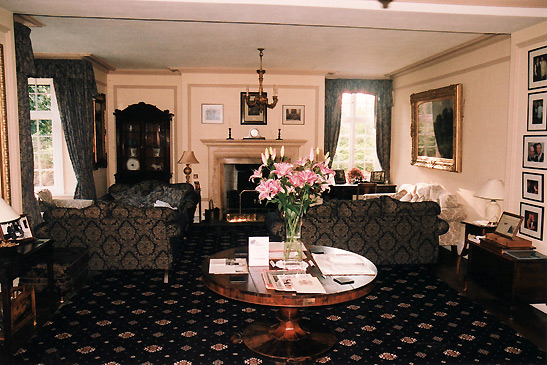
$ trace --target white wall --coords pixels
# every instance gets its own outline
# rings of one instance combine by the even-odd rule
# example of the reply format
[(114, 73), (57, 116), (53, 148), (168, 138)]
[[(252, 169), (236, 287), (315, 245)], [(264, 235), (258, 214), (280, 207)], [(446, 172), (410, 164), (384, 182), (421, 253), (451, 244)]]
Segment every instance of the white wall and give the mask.
[[(474, 197), (474, 192), (489, 179), (493, 178), (505, 180), (506, 170), (507, 127), (508, 123), (507, 108), (509, 100), (510, 40), (501, 36), (498, 40), (471, 51), (394, 78), (393, 82), (394, 92), (393, 122), (392, 129), (392, 154), (391, 169), (393, 182), (399, 185), (406, 183), (429, 182), (439, 183), (449, 192), (457, 194), (458, 201), (465, 206), (469, 220), (484, 219), (484, 214), (486, 201)], [(450, 85), (457, 83), (463, 84), (462, 172), (458, 173), (435, 170), (411, 165), (411, 148), (410, 127), (411, 123), (410, 94)]]
[(522, 198), (522, 172), (531, 172), (545, 175), (547, 170), (531, 169), (523, 169), (523, 135), (538, 135), (547, 136), (547, 131), (533, 132), (527, 132), (528, 94), (532, 92), (547, 91), (547, 88), (528, 91), (528, 51), (541, 47), (547, 46), (547, 22), (534, 26), (512, 34), (511, 51), (511, 70), (509, 116), (509, 127), (507, 135), (508, 143), (507, 156), (506, 191), (506, 205), (511, 211), (520, 212), (520, 204), (525, 203), (534, 205), (543, 208), (544, 215), (543, 220), (543, 240), (532, 240), (538, 251), (547, 254), (547, 211), (546, 196), (542, 203)]
[[(185, 182), (184, 166), (176, 163), (185, 150), (193, 150), (200, 164), (192, 165), (192, 175), (197, 174), (202, 190), (202, 201), (209, 201), (207, 147), (199, 140), (212, 138), (223, 139), (228, 138), (228, 128), (232, 128), (232, 138), (239, 140), (248, 135), (250, 128), (256, 127), (267, 140), (277, 139), (279, 127), (282, 139), (305, 139), (309, 141), (302, 149), (302, 153), (307, 153), (311, 147), (323, 147), (324, 93), (324, 75), (291, 75), (268, 72), (265, 77), (264, 88), (271, 100), (274, 83), (278, 90), (279, 101), (275, 109), (268, 110), (267, 125), (240, 125), (240, 92), (245, 91), (248, 85), (251, 92), (257, 90), (258, 78), (254, 71), (242, 72), (216, 71), (212, 72), (183, 71), (179, 73), (163, 72), (148, 73), (144, 72), (115, 72), (107, 75), (107, 102), (108, 126), (107, 130), (108, 150), (108, 185), (113, 184), (116, 170), (115, 152), (115, 120), (113, 115), (114, 109), (122, 109), (131, 104), (143, 101), (157, 106), (162, 110), (167, 109), (174, 114), (174, 119), (171, 137), (173, 182)], [(305, 105), (305, 125), (282, 125), (282, 105)], [(220, 124), (201, 124), (201, 104), (222, 104), (224, 111), (224, 122)]]

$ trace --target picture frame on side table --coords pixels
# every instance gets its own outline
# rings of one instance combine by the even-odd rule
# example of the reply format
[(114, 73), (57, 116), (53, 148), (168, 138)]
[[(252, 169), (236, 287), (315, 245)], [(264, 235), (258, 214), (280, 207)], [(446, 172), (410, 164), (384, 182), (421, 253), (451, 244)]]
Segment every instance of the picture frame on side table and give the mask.
[(545, 149), (547, 146), (547, 135), (523, 135), (523, 168), (547, 169), (547, 160), (545, 157)]
[(507, 212), (503, 212), (499, 220), (495, 230), (495, 233), (502, 236), (512, 239), (515, 237), (518, 232), (524, 217), (511, 213)]
[[(262, 110), (259, 106), (249, 107), (246, 101), (247, 92), (240, 92), (240, 107), (241, 121), (241, 125), (267, 125), (267, 107)], [(258, 92), (248, 92), (249, 97), (252, 102), (259, 94)], [(267, 93), (263, 91), (262, 95), (267, 98)]]
[(544, 175), (542, 174), (523, 172), (523, 191), (522, 198), (542, 202), (544, 201)]
[(538, 92), (536, 93), (532, 93), (528, 95), (528, 116), (527, 131), (547, 131), (547, 92)]
[(202, 116), (201, 124), (223, 124), (223, 104), (202, 104), (202, 113), (201, 118)]
[(521, 202), (520, 205), (520, 213), (524, 218), (522, 226), (520, 232), (522, 234), (539, 240), (543, 240), (543, 229), (544, 209), (543, 207)]
[(378, 183), (383, 184), (385, 181), (385, 171), (381, 170), (383, 171), (371, 171), (370, 180), (370, 182), (374, 183)]
[[(545, 71), (547, 68), (547, 46), (542, 47), (538, 48), (528, 51), (528, 89), (530, 90), (539, 88), (547, 86), (547, 74)], [(542, 69), (544, 70), (542, 73)]]
[(2, 241), (17, 242), (22, 242), (35, 240), (34, 239), (31, 228), (26, 215), (21, 215), (20, 218), (13, 221), (0, 224), (0, 237)]
[(305, 105), (283, 105), (282, 110), (283, 108), (282, 125), (305, 125)]
[(335, 172), (334, 177), (335, 184), (345, 184), (346, 182), (346, 178), (345, 171), (342, 169), (337, 169), (333, 171)]

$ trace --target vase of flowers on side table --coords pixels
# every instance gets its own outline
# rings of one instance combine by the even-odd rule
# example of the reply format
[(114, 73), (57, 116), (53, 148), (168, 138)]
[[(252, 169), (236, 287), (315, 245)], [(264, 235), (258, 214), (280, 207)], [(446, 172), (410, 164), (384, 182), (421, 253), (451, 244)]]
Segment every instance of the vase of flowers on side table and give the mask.
[(329, 184), (334, 184), (334, 171), (327, 166), (330, 160), (327, 153), (325, 161), (315, 161), (315, 154), (312, 148), (309, 155), (292, 164), (284, 154), (283, 146), (278, 159), (276, 151), (270, 147), (261, 155), (262, 163), (250, 178), (256, 182), (258, 180), (255, 190), (259, 192), (259, 201), (267, 200), (267, 203), (277, 203), (278, 209), (282, 213), (285, 223), (284, 258), (286, 268), (300, 266), (303, 258), (302, 250), (301, 231), (302, 220), (310, 205), (318, 200), (323, 192), (329, 189)]

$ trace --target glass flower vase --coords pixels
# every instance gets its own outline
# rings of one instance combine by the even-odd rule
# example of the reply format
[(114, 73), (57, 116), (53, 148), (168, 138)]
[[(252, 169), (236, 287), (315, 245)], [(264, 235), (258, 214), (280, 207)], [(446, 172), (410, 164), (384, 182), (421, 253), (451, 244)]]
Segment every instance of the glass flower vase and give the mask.
[(303, 215), (292, 211), (288, 211), (284, 213), (285, 235), (284, 246), (283, 244), (285, 266), (287, 269), (296, 268), (300, 268), (303, 258), (301, 234), (302, 220)]

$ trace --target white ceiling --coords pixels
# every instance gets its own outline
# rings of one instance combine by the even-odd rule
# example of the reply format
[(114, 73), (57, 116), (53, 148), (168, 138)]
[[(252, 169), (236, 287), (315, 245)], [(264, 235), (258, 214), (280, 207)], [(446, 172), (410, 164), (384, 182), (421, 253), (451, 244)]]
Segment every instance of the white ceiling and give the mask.
[(547, 0), (394, 0), (386, 10), (375, 0), (211, 0), (205, 1), (163, 0), (0, 0), (0, 6), (12, 12), (32, 16), (45, 26), (32, 28), (31, 37), (35, 53), (70, 53), (93, 54), (118, 69), (214, 68), (219, 69), (258, 69), (258, 47), (265, 47), (264, 68), (270, 71), (311, 71), (358, 77), (382, 77), (414, 63), (488, 34), (506, 35), (518, 30), (547, 20)]

